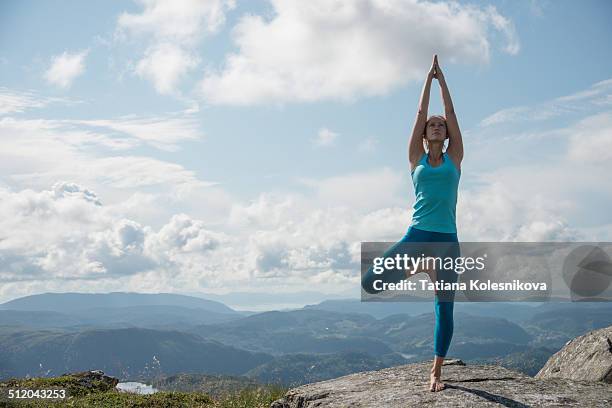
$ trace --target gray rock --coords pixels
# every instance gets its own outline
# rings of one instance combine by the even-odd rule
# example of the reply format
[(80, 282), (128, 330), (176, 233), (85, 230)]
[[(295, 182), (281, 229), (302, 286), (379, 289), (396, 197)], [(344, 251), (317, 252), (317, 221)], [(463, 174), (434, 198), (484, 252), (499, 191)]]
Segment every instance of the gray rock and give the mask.
[(61, 376), (72, 376), (76, 381), (77, 385), (88, 390), (104, 391), (115, 388), (119, 381), (117, 378), (105, 375), (103, 371), (99, 370), (92, 370), (73, 373), (66, 373)]
[(562, 378), (574, 380), (593, 381), (602, 381), (608, 383), (612, 383), (612, 326), (606, 328), (595, 330), (571, 340), (558, 352), (552, 356), (550, 358), (542, 369), (536, 374), (536, 378)]
[(305, 385), (289, 390), (284, 397), (272, 403), (270, 408), (347, 407), (419, 407), (428, 406), (451, 407), (584, 407), (612, 407), (612, 384), (573, 381), (562, 379), (537, 379), (499, 366), (489, 365), (466, 365), (459, 360), (448, 360), (443, 368), (442, 379), (446, 384), (447, 389), (435, 393), (429, 391), (429, 374), (431, 362), (416, 363), (373, 371), (357, 373), (330, 380)]

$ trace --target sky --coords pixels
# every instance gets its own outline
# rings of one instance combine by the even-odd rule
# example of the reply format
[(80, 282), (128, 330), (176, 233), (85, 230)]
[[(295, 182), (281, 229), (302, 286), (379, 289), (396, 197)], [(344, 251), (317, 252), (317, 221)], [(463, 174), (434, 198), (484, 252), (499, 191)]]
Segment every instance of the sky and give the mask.
[[(429, 2), (413, 0), (248, 0), (28, 1), (4, 0), (0, 6), (0, 302), (34, 293), (114, 291), (196, 293), (314, 291), (359, 296), (360, 242), (400, 240), (410, 224), (414, 196), (406, 150), (422, 87), (434, 53), (438, 54), (459, 121), (465, 149), (457, 210), (458, 237), (462, 241), (608, 241), (612, 239), (612, 188), (612, 56), (610, 49), (612, 5), (609, 1), (494, 1)], [(444, 113), (438, 83), (433, 80), (429, 113)]]

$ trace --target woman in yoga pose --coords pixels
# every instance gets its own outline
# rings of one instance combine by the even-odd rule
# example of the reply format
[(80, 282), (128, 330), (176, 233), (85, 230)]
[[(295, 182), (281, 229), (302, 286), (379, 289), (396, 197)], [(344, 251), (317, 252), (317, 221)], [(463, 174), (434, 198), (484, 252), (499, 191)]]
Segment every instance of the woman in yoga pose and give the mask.
[[(460, 168), (463, 156), (463, 147), (462, 138), (448, 88), (437, 59), (435, 54), (423, 88), (411, 137), (409, 143), (408, 156), (416, 198), (412, 220), (407, 232), (400, 241), (385, 252), (384, 257), (391, 257), (401, 251), (402, 243), (421, 242), (435, 242), (458, 243), (456, 224), (456, 208), (458, 184), (461, 172)], [(434, 359), (430, 377), (430, 391), (436, 392), (446, 388), (441, 381), (441, 368), (449, 347), (453, 333), (454, 291), (435, 291)], [(434, 78), (438, 80), (446, 116), (433, 115), (427, 119), (431, 83)], [(457, 282), (457, 274), (452, 270), (439, 269), (415, 271), (428, 273), (432, 282)], [(366, 292), (374, 294), (381, 291), (374, 289), (373, 281), (382, 277), (374, 275), (371, 267), (362, 280), (362, 286)], [(386, 279), (396, 282), (412, 275), (407, 271), (400, 271), (402, 276), (393, 273)], [(450, 256), (459, 257), (459, 246), (452, 244)], [(443, 151), (444, 142), (448, 138), (448, 147)]]

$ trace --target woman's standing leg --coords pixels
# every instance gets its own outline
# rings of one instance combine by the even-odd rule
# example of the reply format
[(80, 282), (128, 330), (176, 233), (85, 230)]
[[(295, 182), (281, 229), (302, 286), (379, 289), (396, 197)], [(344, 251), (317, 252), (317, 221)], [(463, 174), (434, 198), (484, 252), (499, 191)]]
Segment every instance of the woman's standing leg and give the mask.
[(433, 378), (432, 379), (430, 391), (440, 391), (446, 387), (440, 380), (441, 376), (441, 369), (452, 339), (454, 328), (454, 301), (441, 300), (439, 295), (435, 295), (435, 307), (434, 351), (435, 353), (433, 365), (431, 372)]

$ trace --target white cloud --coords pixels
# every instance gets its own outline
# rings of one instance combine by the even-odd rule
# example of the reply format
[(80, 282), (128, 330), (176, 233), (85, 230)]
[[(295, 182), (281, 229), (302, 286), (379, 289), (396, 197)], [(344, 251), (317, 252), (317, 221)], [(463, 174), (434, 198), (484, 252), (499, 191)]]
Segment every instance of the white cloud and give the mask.
[(60, 125), (76, 125), (88, 128), (101, 128), (113, 132), (118, 132), (135, 140), (131, 142), (136, 143), (140, 141), (145, 142), (159, 149), (170, 151), (177, 151), (179, 148), (178, 143), (182, 141), (191, 140), (196, 140), (202, 138), (199, 121), (192, 116), (187, 114), (181, 114), (177, 115), (161, 115), (154, 117), (141, 117), (132, 115), (109, 119), (73, 120), (64, 120), (56, 122)]
[[(298, 217), (291, 216), (285, 221), (278, 222), (259, 223), (257, 229), (248, 233), (243, 240), (243, 259), (240, 263), (249, 273), (254, 285), (298, 285), (319, 283), (330, 288), (332, 282), (319, 282), (315, 276), (331, 269), (339, 276), (345, 276), (341, 279), (345, 287), (356, 277), (357, 265), (356, 251), (358, 251), (359, 241), (362, 236), (358, 235), (360, 222), (355, 222), (359, 213), (348, 208), (330, 207), (324, 210), (310, 207)], [(269, 209), (260, 207), (263, 215), (274, 210), (275, 203), (269, 203), (273, 207)], [(304, 206), (305, 200), (299, 205)]]
[[(201, 180), (193, 171), (186, 169), (182, 165), (144, 156), (128, 155), (104, 157), (98, 149), (91, 149), (91, 144), (100, 142), (107, 145), (114, 138), (80, 129), (66, 129), (66, 123), (59, 121), (29, 120), (18, 120), (11, 118), (2, 118), (0, 122), (0, 136), (3, 141), (3, 148), (0, 152), (0, 170), (13, 185), (42, 188), (53, 184), (58, 180), (68, 180), (84, 185), (89, 185), (104, 189), (125, 190), (154, 187), (157, 191), (172, 193), (180, 197), (214, 185), (215, 183)], [(142, 123), (137, 121), (132, 126), (128, 120), (124, 131), (129, 132), (145, 131), (148, 127), (155, 128), (150, 122)], [(105, 125), (104, 121), (96, 125)], [(121, 127), (121, 120), (116, 125)]]
[(326, 178), (318, 180), (312, 179), (304, 179), (300, 180), (303, 184), (312, 188), (317, 201), (332, 206), (344, 206), (363, 211), (373, 210), (401, 204), (398, 197), (401, 192), (409, 182), (406, 174), (394, 171), (389, 168), (382, 168), (369, 171), (359, 172)]
[(213, 232), (206, 229), (204, 223), (200, 220), (194, 220), (185, 214), (178, 214), (173, 216), (169, 222), (161, 229), (157, 235), (157, 245), (161, 248), (154, 252), (162, 252), (169, 249), (175, 249), (183, 252), (206, 251), (214, 249), (228, 239), (222, 234)]
[(63, 98), (43, 96), (33, 91), (17, 91), (9, 89), (5, 87), (0, 87), (0, 115), (25, 112), (27, 110), (35, 108), (42, 108), (52, 103), (60, 103), (68, 105), (71, 104), (80, 103), (79, 101)]
[(517, 167), (494, 172), (486, 177), (489, 182), (478, 188), (460, 190), (460, 196), (457, 209), (457, 225), (459, 239), (466, 242), (477, 241), (491, 242), (500, 241), (570, 241), (580, 238), (580, 232), (570, 221), (572, 206), (566, 194), (546, 190), (547, 178), (552, 174), (534, 175), (535, 166), (528, 169)]
[(358, 150), (362, 152), (368, 152), (376, 150), (380, 142), (378, 138), (368, 137), (360, 142), (358, 146)]
[[(22, 260), (26, 256), (31, 256), (32, 265), (38, 265), (41, 251), (56, 245), (58, 241), (65, 239), (68, 243), (72, 242), (69, 237), (87, 231), (90, 226), (99, 222), (100, 210), (100, 205), (88, 198), (96, 198), (95, 194), (73, 194), (80, 191), (84, 193), (87, 190), (74, 185), (72, 194), (64, 194), (63, 182), (50, 189), (38, 192), (28, 189), (15, 192), (0, 188), (0, 212), (2, 216), (2, 233), (0, 241), (0, 248), (4, 255), (10, 254), (19, 256)], [(7, 271), (4, 264), (3, 274), (16, 271)]]
[(238, 52), (229, 54), (219, 71), (207, 71), (201, 84), (202, 95), (209, 103), (243, 105), (270, 102), (284, 102), (330, 100), (350, 100), (362, 96), (383, 94), (410, 81), (422, 79), (434, 53), (439, 55), (442, 63), (485, 64), (490, 60), (490, 30), (499, 31), (506, 39), (505, 51), (511, 54), (518, 52), (519, 46), (512, 22), (498, 13), (494, 7), (479, 8), (454, 2), (444, 3), (421, 2), (414, 0), (303, 1), (271, 0), (275, 12), (271, 18), (254, 15), (243, 16), (233, 30), (233, 36)]
[(334, 144), (338, 136), (338, 134), (326, 128), (321, 128), (318, 132), (316, 137), (313, 141), (314, 145), (318, 147), (326, 147), (330, 146)]
[(85, 70), (85, 59), (89, 51), (85, 49), (84, 51), (73, 53), (64, 52), (60, 55), (54, 56), (51, 61), (51, 67), (45, 72), (44, 76), (48, 83), (64, 88), (69, 88), (77, 77), (83, 74)]
[(46, 137), (62, 141), (68, 146), (83, 148), (90, 146), (98, 146), (108, 148), (112, 150), (126, 150), (145, 144), (167, 151), (178, 151), (180, 147), (180, 142), (202, 139), (203, 135), (200, 126), (200, 122), (193, 115), (182, 112), (177, 114), (169, 114), (154, 116), (142, 116), (130, 115), (107, 119), (89, 119), (85, 120), (69, 119), (18, 119), (11, 117), (0, 118), (0, 130), (6, 132), (21, 131), (38, 132), (45, 132)]
[(138, 14), (122, 13), (118, 19), (118, 25), (120, 29), (126, 30), (135, 35), (152, 36), (161, 41), (171, 41), (190, 44), (198, 41), (203, 32), (215, 33), (224, 23), (226, 11), (235, 7), (235, 0), (139, 0), (145, 10)]
[[(5, 136), (11, 134), (25, 134), (29, 135), (20, 140), (15, 141), (9, 140), (6, 145), (9, 152), (11, 147), (11, 142), (15, 142), (14, 145), (24, 145), (32, 143), (31, 151), (37, 151), (36, 143), (33, 139), (38, 135), (39, 142), (42, 146), (46, 144), (54, 144), (58, 149), (85, 148), (89, 146), (97, 146), (107, 148), (113, 150), (123, 150), (135, 147), (140, 144), (139, 140), (129, 137), (122, 137), (104, 132), (99, 132), (85, 126), (74, 126), (79, 123), (75, 121), (36, 119), (17, 119), (13, 117), (5, 117), (0, 120), (0, 132)], [(26, 151), (26, 156), (30, 155)]]
[(189, 171), (179, 164), (171, 163), (146, 157), (132, 156), (117, 156), (113, 157), (101, 158), (88, 161), (65, 163), (43, 172), (28, 172), (12, 174), (7, 178), (21, 185), (43, 185), (58, 179), (64, 178), (98, 184), (115, 189), (132, 190), (153, 187), (163, 190), (168, 189), (180, 195), (189, 194), (194, 190), (215, 185), (216, 183), (199, 180), (193, 171)]
[(313, 190), (306, 195), (294, 194), (262, 194), (255, 200), (247, 204), (235, 203), (229, 219), (240, 245), (233, 253), (237, 268), (249, 272), (249, 285), (269, 288), (279, 286), (285, 288), (316, 284), (318, 288), (333, 291), (355, 287), (357, 280), (361, 241), (397, 240), (404, 234), (410, 219), (410, 211), (405, 208), (384, 206), (406, 201), (397, 195), (401, 177), (386, 169), (314, 180), (301, 180)]
[[(404, 234), (410, 219), (410, 211), (399, 207), (378, 209), (370, 211), (358, 202), (351, 206), (344, 206), (342, 200), (329, 200), (318, 195), (292, 196), (262, 194), (259, 199), (247, 206), (236, 204), (231, 214), (243, 221), (240, 225), (241, 242), (240, 251), (241, 255), (240, 268), (249, 271), (250, 285), (270, 288), (278, 286), (282, 287), (312, 285), (331, 291), (355, 288), (358, 282), (360, 254), (360, 242), (368, 241), (398, 240)], [(315, 182), (314, 187), (325, 189), (330, 183), (326, 179)], [(389, 201), (396, 201), (392, 190), (384, 194)]]
[(169, 43), (161, 43), (149, 48), (146, 52), (144, 58), (139, 61), (136, 68), (136, 73), (142, 77), (151, 81), (159, 94), (170, 94), (177, 87), (179, 80), (185, 76), (187, 72), (196, 67), (199, 62), (198, 58), (186, 52), (181, 48)]
[[(476, 128), (466, 139), (466, 157), (474, 157), (464, 161), (464, 184), (470, 182), (469, 190), (460, 190), (458, 223), (463, 239), (484, 240), (522, 240), (526, 241), (555, 240), (575, 240), (592, 241), (605, 240), (612, 234), (609, 204), (612, 200), (612, 191), (606, 187), (609, 183), (608, 176), (612, 171), (612, 143), (611, 80), (605, 80), (569, 95), (555, 98), (535, 106), (520, 107), (523, 114), (509, 114), (509, 110), (501, 110), (498, 119), (507, 114), (507, 120), (492, 121)], [(554, 120), (543, 122), (541, 117), (553, 113)], [(564, 111), (562, 117), (555, 112)], [(529, 129), (523, 132), (519, 128)]]
[(612, 111), (586, 117), (573, 126), (570, 135), (568, 150), (568, 156), (578, 167), (582, 163), (599, 163), (603, 164), (612, 162)]
[(535, 121), (541, 121), (557, 117), (563, 115), (584, 113), (586, 111), (592, 113), (594, 109), (600, 109), (612, 106), (612, 79), (597, 82), (587, 89), (568, 95), (558, 97), (535, 106), (521, 106), (503, 109), (488, 116), (480, 121), (480, 126), (484, 127), (516, 122)]
[(36, 191), (29, 189), (16, 191), (0, 188), (0, 282), (0, 299), (44, 291), (64, 291), (72, 289), (80, 291), (119, 290), (149, 291), (190, 290), (199, 285), (208, 288), (247, 282), (249, 272), (241, 267), (245, 264), (245, 239), (241, 236), (235, 238), (211, 229), (201, 220), (179, 213), (172, 216), (158, 228), (137, 222), (121, 214), (122, 205), (101, 205), (102, 199), (89, 189), (73, 183), (62, 182), (47, 190)]
[(98, 205), (102, 205), (95, 192), (85, 189), (78, 185), (74, 183), (64, 182), (59, 182), (53, 185), (52, 189), (55, 198), (76, 197), (85, 201), (88, 201), (94, 204)]
[(559, 241), (563, 242), (572, 241), (577, 238), (577, 231), (573, 230), (568, 225), (561, 221), (560, 220), (546, 222), (542, 221), (535, 221), (520, 227), (516, 234), (515, 241), (520, 242), (542, 242)]
[(510, 20), (499, 14), (494, 6), (489, 6), (486, 10), (485, 14), (488, 20), (493, 26), (497, 30), (505, 35), (507, 39), (507, 44), (502, 48), (505, 52), (511, 55), (516, 55), (520, 50), (520, 45), (514, 26)]
[[(508, 133), (503, 137), (491, 137), (491, 128), (482, 129), (467, 140), (466, 149), (474, 159), (464, 161), (464, 176), (469, 178), (470, 186), (468, 190), (461, 189), (458, 212), (458, 223), (463, 239), (484, 241), (489, 240), (522, 240), (526, 241), (555, 240), (602, 240), (612, 233), (603, 226), (611, 224), (609, 204), (612, 200), (612, 191), (606, 187), (609, 183), (608, 176), (612, 171), (612, 112), (605, 111), (580, 118), (563, 127), (559, 126), (522, 133)], [(553, 100), (574, 101), (580, 99), (583, 104), (606, 97), (598, 90), (605, 83), (598, 83), (589, 90)], [(538, 121), (537, 115), (523, 117), (521, 122), (530, 127)], [(482, 139), (481, 143), (472, 143), (471, 139)]]
[[(124, 212), (142, 206), (157, 206), (154, 196), (141, 195), (110, 207), (91, 189), (68, 183), (58, 184), (48, 191), (37, 192), (29, 190), (12, 193), (4, 191), (0, 201), (0, 231), (20, 231), (0, 240), (1, 265), (0, 276), (4, 281), (0, 297), (46, 290), (113, 290), (160, 291), (222, 288), (226, 290), (239, 290), (246, 285), (260, 290), (295, 289), (308, 285), (332, 292), (355, 288), (358, 283), (360, 241), (397, 241), (404, 234), (410, 222), (410, 197), (403, 197), (402, 187), (408, 180), (386, 168), (373, 171), (304, 181), (313, 190), (307, 194), (263, 194), (250, 203), (234, 202), (229, 216), (214, 226), (185, 214), (176, 213), (156, 228), (126, 217)], [(567, 164), (562, 162), (544, 171), (538, 164), (510, 166), (483, 175), (479, 187), (461, 188), (458, 212), (460, 240), (465, 241), (563, 241), (591, 237), (575, 227), (582, 202), (575, 203), (576, 189), (590, 190), (601, 184), (605, 174), (584, 184), (584, 172), (591, 174), (593, 167), (577, 173), (575, 167), (560, 171)], [(43, 279), (48, 279), (44, 290), (36, 284)], [(42, 230), (35, 241), (30, 237)], [(599, 238), (607, 231), (597, 231)]]
[(217, 182), (205, 180), (194, 171), (180, 164), (128, 152), (121, 154), (116, 153), (146, 144), (172, 151), (178, 150), (178, 144), (183, 140), (191, 140), (200, 136), (198, 122), (188, 115), (173, 114), (159, 117), (146, 117), (130, 116), (118, 118), (80, 121), (74, 120), (31, 120), (8, 117), (0, 118), (0, 138), (2, 142), (0, 153), (0, 171), (4, 176), (1, 185), (16, 189), (46, 189), (61, 180), (66, 182), (61, 194), (68, 194), (71, 183), (87, 186), (105, 198), (106, 208), (114, 210), (116, 217), (125, 217), (158, 228), (165, 218), (170, 217), (177, 212), (184, 212), (205, 219), (219, 220), (226, 218), (234, 198)]
[(21, 93), (15, 92), (3, 87), (0, 87), (0, 114), (17, 113), (23, 112), (27, 109), (32, 108), (40, 108), (47, 105), (47, 101), (38, 97), (30, 92)]
[(361, 237), (361, 241), (375, 241), (382, 242), (386, 241), (390, 242), (397, 241), (406, 233), (412, 216), (412, 211), (409, 200), (404, 200), (404, 205), (395, 207), (385, 207), (366, 213), (359, 217), (357, 227), (357, 236)]
[(547, 1), (545, 0), (531, 0), (530, 2), (529, 9), (532, 15), (536, 17), (543, 17), (544, 15), (544, 9), (548, 7), (549, 5)]
[(298, 218), (299, 214), (306, 210), (300, 203), (304, 200), (298, 196), (286, 194), (280, 196), (268, 193), (262, 193), (256, 199), (245, 205), (241, 204), (233, 204), (228, 221), (230, 226), (240, 228), (248, 227), (277, 226), (283, 223), (291, 223), (293, 219)]
[(234, 8), (235, 0), (139, 0), (143, 8), (141, 13), (122, 13), (119, 17), (117, 23), (119, 36), (129, 34), (132, 38), (143, 39), (148, 43), (144, 56), (135, 64), (135, 72), (140, 76), (152, 82), (159, 93), (164, 94), (170, 94), (175, 93), (181, 80), (200, 63), (200, 58), (196, 55), (195, 48), (205, 35), (215, 33), (224, 25), (226, 12)]
[(166, 162), (147, 157), (131, 156), (119, 156), (113, 157), (101, 158), (92, 163), (87, 167), (82, 168), (81, 170), (90, 172), (96, 175), (96, 179), (101, 181), (102, 183), (111, 185), (117, 188), (128, 189), (136, 189), (142, 187), (165, 185), (168, 186), (177, 186), (179, 191), (181, 188), (190, 189), (214, 185), (217, 183), (211, 182), (206, 182), (199, 180), (193, 171), (189, 171), (179, 164)]
[[(157, 233), (150, 227), (117, 215), (101, 204), (94, 192), (75, 184), (59, 183), (50, 190), (35, 191), (31, 190), (12, 191), (0, 188), (0, 208), (2, 232), (0, 236), (0, 280), (7, 284), (11, 282), (81, 280), (81, 284), (88, 285), (84, 281), (117, 280), (143, 272), (178, 267), (204, 255), (225, 240), (224, 235), (206, 230), (202, 221), (193, 219), (183, 214), (174, 215)], [(5, 296), (9, 293), (3, 292), (0, 296)]]

